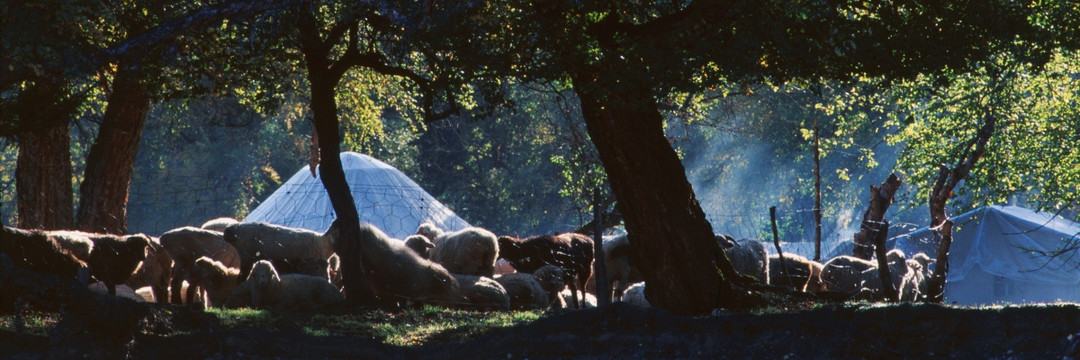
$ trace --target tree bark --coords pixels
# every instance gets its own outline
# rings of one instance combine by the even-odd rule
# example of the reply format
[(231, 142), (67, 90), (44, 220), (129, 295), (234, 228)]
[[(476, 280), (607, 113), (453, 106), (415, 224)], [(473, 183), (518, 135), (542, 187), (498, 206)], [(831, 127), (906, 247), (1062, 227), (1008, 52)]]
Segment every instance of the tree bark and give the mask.
[(854, 235), (853, 244), (854, 242), (853, 256), (869, 261), (874, 256), (874, 241), (876, 237), (885, 213), (892, 202), (895, 193), (903, 182), (894, 174), (890, 174), (888, 178), (878, 187), (871, 185), (871, 198), (870, 203), (867, 209), (864, 213), (863, 218), (859, 232)]
[(304, 55), (311, 94), (310, 103), (312, 119), (318, 138), (318, 147), (320, 155), (319, 175), (328, 193), (333, 208), (339, 222), (340, 232), (335, 246), (340, 257), (347, 302), (359, 305), (376, 305), (377, 301), (367, 280), (359, 247), (364, 246), (359, 240), (359, 216), (340, 161), (340, 147), (339, 122), (335, 94), (335, 89), (340, 78), (333, 75), (330, 70), (332, 64), (328, 54), (331, 46), (322, 40), (318, 32), (319, 28), (311, 4), (306, 4), (301, 11), (299, 24), (301, 48)]
[(115, 77), (102, 124), (97, 138), (92, 146), (88, 155), (84, 179), (80, 187), (80, 202), (76, 219), (76, 225), (81, 231), (121, 234), (126, 233), (126, 210), (132, 173), (146, 116), (150, 106), (150, 101), (142, 80), (141, 70), (122, 66)]
[(706, 314), (718, 307), (727, 307), (721, 293), (734, 295), (721, 273), (729, 279), (736, 273), (714, 239), (713, 231), (696, 199), (679, 158), (664, 136), (663, 119), (649, 88), (625, 84), (617, 89), (603, 86), (599, 79), (601, 71), (587, 71), (573, 76), (574, 88), (580, 99), (589, 134), (596, 147), (607, 174), (633, 244), (632, 253), (648, 285), (645, 291), (646, 299), (654, 306), (678, 314)]
[(874, 241), (875, 246), (874, 248), (877, 259), (879, 277), (881, 282), (881, 289), (883, 298), (889, 302), (897, 302), (899, 298), (898, 290), (892, 282), (892, 277), (890, 273), (891, 269), (889, 267), (885, 245), (888, 235), (888, 221), (882, 221), (876, 234)]
[(938, 174), (932, 187), (929, 199), (930, 227), (935, 230), (933, 239), (939, 243), (936, 256), (937, 261), (934, 272), (928, 281), (928, 302), (939, 303), (944, 301), (943, 293), (948, 270), (948, 253), (950, 249), (952, 237), (951, 232), (953, 225), (946, 212), (946, 204), (956, 186), (965, 179), (974, 165), (986, 151), (986, 146), (993, 134), (996, 124), (996, 119), (990, 107), (985, 107), (986, 118), (976, 135), (966, 146), (957, 161), (957, 165), (951, 169), (944, 164), (940, 164)]
[(43, 79), (20, 95), (16, 109), (21, 127), (17, 136), (19, 149), (16, 165), (17, 210), (19, 227), (26, 229), (71, 229), (73, 222), (72, 168), (70, 150), (69, 119), (75, 107), (72, 103), (62, 103), (65, 96), (63, 86)]

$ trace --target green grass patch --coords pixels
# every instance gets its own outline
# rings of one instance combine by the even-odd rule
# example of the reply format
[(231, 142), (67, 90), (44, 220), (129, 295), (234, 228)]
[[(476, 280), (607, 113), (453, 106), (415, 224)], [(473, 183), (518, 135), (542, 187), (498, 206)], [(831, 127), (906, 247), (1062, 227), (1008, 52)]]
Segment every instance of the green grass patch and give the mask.
[[(23, 329), (24, 333), (35, 335), (47, 335), (48, 331), (54, 328), (56, 324), (60, 319), (59, 313), (54, 313), (31, 311), (24, 311), (22, 317)], [(9, 331), (16, 331), (15, 318), (12, 314), (0, 317), (0, 330)]]
[(284, 312), (244, 309), (215, 309), (208, 311), (218, 318), (220, 327), (239, 330), (247, 329), (282, 330), (300, 331), (313, 336), (341, 336), (374, 338), (388, 344), (403, 346), (416, 346), (437, 343), (459, 342), (474, 338), (492, 329), (517, 325), (534, 321), (544, 315), (543, 310), (523, 311), (479, 311), (459, 310), (427, 305), (393, 312), (370, 310), (360, 312), (328, 314)]

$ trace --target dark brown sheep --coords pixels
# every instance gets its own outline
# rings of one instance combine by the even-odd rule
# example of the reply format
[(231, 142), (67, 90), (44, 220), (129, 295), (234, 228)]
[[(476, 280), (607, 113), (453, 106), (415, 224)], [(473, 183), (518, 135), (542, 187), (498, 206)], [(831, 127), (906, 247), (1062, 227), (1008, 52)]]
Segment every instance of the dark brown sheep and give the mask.
[(78, 279), (84, 284), (88, 282), (89, 274), (87, 264), (59, 244), (44, 231), (34, 230), (26, 230), (4, 226), (0, 242), (0, 252), (8, 255), (17, 266), (33, 271)]
[(500, 250), (499, 257), (508, 260), (514, 268), (521, 272), (531, 273), (545, 265), (555, 265), (561, 268), (565, 273), (565, 278), (573, 294), (574, 307), (579, 309), (577, 294), (579, 290), (584, 291), (586, 283), (590, 277), (594, 253), (592, 240), (587, 235), (572, 233), (565, 233), (553, 236), (547, 235), (535, 236), (524, 239), (518, 239), (507, 236), (500, 237), (498, 241)]
[(87, 262), (91, 269), (91, 273), (96, 279), (105, 283), (110, 295), (116, 295), (115, 285), (124, 284), (132, 275), (139, 264), (145, 259), (147, 246), (151, 241), (146, 235), (140, 234), (122, 236), (106, 234), (93, 234), (90, 238), (94, 243), (94, 248)]

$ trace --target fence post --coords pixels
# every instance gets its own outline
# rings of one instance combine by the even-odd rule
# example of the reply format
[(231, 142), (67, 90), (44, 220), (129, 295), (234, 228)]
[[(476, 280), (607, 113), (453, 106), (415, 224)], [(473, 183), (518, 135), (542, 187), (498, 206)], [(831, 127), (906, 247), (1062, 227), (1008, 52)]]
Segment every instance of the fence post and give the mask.
[(595, 229), (593, 238), (594, 250), (594, 265), (593, 275), (598, 306), (605, 306), (611, 302), (612, 293), (610, 287), (610, 283), (607, 278), (603, 248), (603, 238), (602, 233), (604, 229), (604, 209), (601, 208), (600, 193), (600, 188), (594, 189), (594, 199), (593, 204)]

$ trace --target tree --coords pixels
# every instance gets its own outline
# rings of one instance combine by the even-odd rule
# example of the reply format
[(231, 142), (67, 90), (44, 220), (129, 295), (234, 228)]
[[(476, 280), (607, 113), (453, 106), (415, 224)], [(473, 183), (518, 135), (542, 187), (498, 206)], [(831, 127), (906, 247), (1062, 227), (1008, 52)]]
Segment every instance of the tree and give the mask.
[(728, 307), (738, 303), (734, 272), (712, 239), (712, 233), (674, 151), (664, 137), (663, 120), (656, 99), (673, 90), (699, 91), (718, 84), (824, 78), (845, 80), (857, 72), (897, 79), (948, 68), (966, 69), (1019, 38), (1032, 41), (1033, 46), (1017, 56), (1044, 63), (1049, 52), (1058, 43), (1046, 21), (1031, 23), (1029, 19), (1064, 18), (1065, 9), (1012, 5), (1008, 3), (976, 4), (963, 2), (907, 4), (821, 3), (701, 2), (639, 5), (604, 3), (509, 4), (520, 15), (506, 28), (539, 29), (539, 35), (521, 40), (550, 55), (551, 62), (529, 74), (541, 78), (571, 81), (579, 98), (592, 141), (596, 145), (630, 233), (635, 255), (650, 286), (645, 293), (651, 304), (677, 313), (703, 314), (718, 306)]

